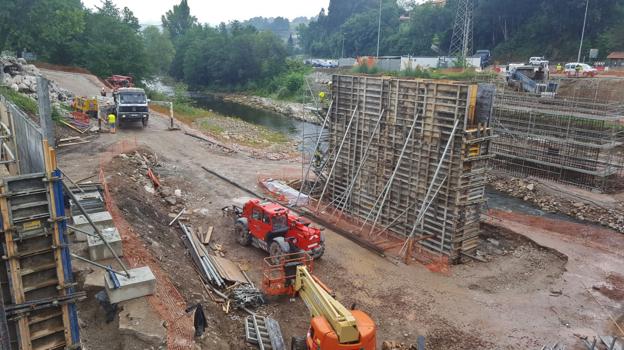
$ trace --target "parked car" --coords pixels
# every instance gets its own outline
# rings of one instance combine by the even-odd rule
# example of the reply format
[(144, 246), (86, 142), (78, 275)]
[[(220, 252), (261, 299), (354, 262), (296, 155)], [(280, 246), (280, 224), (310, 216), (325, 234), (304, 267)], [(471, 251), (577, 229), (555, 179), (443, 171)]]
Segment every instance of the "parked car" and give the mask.
[(597, 75), (598, 71), (593, 67), (587, 64), (583, 63), (575, 62), (565, 64), (564, 73), (569, 77), (593, 77)]

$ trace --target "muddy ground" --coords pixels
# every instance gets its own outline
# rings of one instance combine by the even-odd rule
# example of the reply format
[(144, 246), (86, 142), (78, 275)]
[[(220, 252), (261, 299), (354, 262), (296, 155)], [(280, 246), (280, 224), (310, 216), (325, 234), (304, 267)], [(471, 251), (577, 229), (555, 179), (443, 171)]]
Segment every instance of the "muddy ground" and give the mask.
[[(232, 349), (244, 348), (245, 344), (240, 340), (241, 328), (240, 318), (245, 314), (238, 312), (231, 316), (225, 315), (218, 304), (210, 303), (198, 281), (198, 276), (190, 258), (181, 243), (181, 230), (167, 226), (173, 215), (189, 203), (191, 215), (183, 219), (197, 230), (205, 231), (210, 226), (214, 227), (212, 246), (219, 246), (226, 257), (248, 268), (251, 278), (260, 285), (262, 261), (266, 254), (254, 248), (242, 247), (236, 243), (231, 219), (220, 214), (220, 206), (210, 200), (210, 193), (189, 193), (192, 183), (173, 175), (176, 169), (164, 157), (160, 157), (156, 169), (164, 186), (182, 191), (182, 197), (178, 197), (174, 206), (166, 202), (161, 195), (149, 193), (144, 187), (150, 185), (138, 163), (125, 155), (116, 157), (104, 168), (110, 179), (113, 197), (126, 216), (161, 262), (164, 269), (174, 277), (175, 284), (189, 303), (204, 302), (214, 322), (211, 330), (225, 338)], [(412, 267), (398, 267), (381, 258), (376, 257), (349, 242), (339, 239), (340, 251), (351, 250), (357, 266), (352, 266), (329, 241), (330, 253), (315, 264), (314, 272), (334, 290), (345, 305), (355, 304), (373, 316), (379, 327), (380, 340), (414, 341), (418, 335), (426, 335), (429, 349), (464, 349), (469, 346), (476, 348), (491, 349), (497, 344), (481, 334), (471, 325), (457, 325), (436, 314), (433, 301), (434, 295), (417, 295), (413, 277), (408, 274)], [(546, 289), (564, 273), (567, 257), (551, 249), (541, 247), (525, 238), (491, 226), (485, 225), (483, 251), (487, 252), (490, 262), (461, 265), (453, 271), (453, 285), (448, 292), (456, 293), (460, 289), (483, 295), (493, 295), (505, 293), (533, 293)], [(267, 306), (260, 308), (259, 313), (269, 315), (280, 322), (285, 338), (305, 334), (309, 318), (308, 313), (301, 301), (284, 297), (271, 299)], [(150, 150), (145, 148), (138, 151), (148, 158), (154, 159)], [(451, 282), (447, 276), (430, 276), (444, 280)], [(404, 316), (410, 322), (402, 322)]]
[[(378, 327), (378, 341), (393, 340), (415, 343), (418, 335), (425, 335), (429, 349), (539, 349), (544, 345), (559, 342), (571, 349), (582, 349), (579, 335), (617, 334), (608, 314), (617, 319), (624, 319), (624, 306), (620, 291), (624, 273), (624, 235), (609, 229), (493, 208), (485, 218), (481, 250), (488, 263), (473, 261), (454, 267), (449, 274), (434, 273), (417, 264), (405, 265), (393, 259), (383, 258), (326, 229), (327, 254), (315, 264), (314, 272), (336, 292), (337, 298), (346, 305), (354, 303), (373, 317)], [(218, 244), (226, 257), (248, 268), (251, 279), (260, 282), (262, 260), (267, 255), (258, 249), (238, 246), (231, 232), (231, 221), (221, 215), (221, 207), (244, 201), (248, 194), (202, 170), (202, 165), (260, 193), (257, 182), (262, 177), (296, 178), (301, 172), (301, 164), (295, 161), (258, 159), (243, 153), (230, 153), (186, 135), (181, 131), (167, 131), (168, 118), (154, 116), (145, 130), (139, 126), (120, 129), (116, 135), (102, 134), (89, 144), (61, 149), (58, 155), (61, 168), (75, 180), (94, 174), (101, 168), (105, 171), (114, 199), (135, 231), (171, 278), (188, 304), (201, 301), (206, 308), (210, 322), (207, 336), (197, 341), (203, 349), (244, 349), (242, 320), (246, 314), (238, 311), (225, 315), (220, 304), (213, 302), (199, 282), (199, 278), (182, 244), (179, 230), (167, 226), (171, 215), (184, 206), (191, 212), (186, 222), (196, 228), (214, 226), (213, 243)], [(258, 310), (259, 314), (272, 316), (279, 321), (288, 344), (291, 336), (305, 334), (309, 321), (307, 310), (299, 299), (277, 298)], [(93, 308), (94, 299), (79, 304), (79, 316), (85, 318), (83, 336), (91, 349), (115, 349), (114, 342), (102, 343), (98, 337), (109, 330), (108, 337), (115, 337), (113, 329), (102, 324), (103, 319)], [(182, 192), (175, 203), (145, 189), (147, 182), (140, 164), (117, 154), (132, 155), (136, 148), (157, 163), (154, 167), (166, 187)]]
[[(486, 225), (482, 250), (489, 263), (472, 262), (452, 268), (451, 275), (433, 274), (420, 265), (407, 266), (378, 256), (327, 230), (327, 255), (315, 265), (315, 273), (336, 291), (337, 297), (346, 305), (356, 304), (374, 318), (379, 328), (379, 340), (396, 340), (414, 343), (418, 335), (425, 335), (429, 349), (529, 349), (557, 341), (579, 344), (573, 334), (581, 329), (603, 331), (609, 322), (594, 316), (602, 314), (601, 308), (593, 303), (575, 281), (582, 277), (589, 286), (602, 285), (614, 289), (609, 276), (621, 276), (622, 258), (615, 255), (599, 269), (584, 269), (582, 260), (571, 261), (581, 270), (567, 276), (570, 263), (566, 254), (553, 249), (557, 244), (539, 244), (495, 225)], [(248, 268), (251, 278), (260, 283), (262, 260), (266, 254), (256, 249), (238, 246), (231, 233), (231, 221), (221, 215), (221, 207), (246, 200), (247, 194), (203, 171), (200, 166), (206, 166), (257, 191), (257, 179), (266, 176), (296, 176), (300, 171), (299, 164), (289, 161), (266, 161), (239, 154), (226, 154), (190, 137), (166, 130), (166, 119), (155, 119), (147, 130), (126, 129), (115, 135), (102, 135), (97, 139), (99, 146), (89, 153), (77, 148), (62, 151), (59, 156), (62, 165), (75, 179), (97, 170), (102, 165), (108, 177), (116, 203), (152, 252), (159, 260), (189, 304), (200, 301), (206, 306), (210, 321), (209, 335), (200, 341), (205, 349), (213, 349), (216, 344), (207, 341), (218, 340), (220, 348), (240, 349), (247, 347), (242, 340), (242, 311), (225, 315), (221, 305), (212, 302), (199, 282), (197, 273), (182, 244), (179, 231), (166, 225), (183, 204), (192, 213), (187, 222), (196, 228), (214, 226), (213, 243), (221, 245), (226, 257)], [(102, 153), (115, 148), (132, 155), (132, 149), (121, 150), (114, 144), (124, 139), (128, 148), (137, 145), (139, 150), (157, 161), (156, 171), (165, 185), (172, 190), (181, 189), (181, 196), (172, 207), (161, 196), (146, 191), (147, 180), (139, 164), (120, 156), (111, 159)], [(279, 320), (286, 340), (295, 335), (304, 335), (310, 318), (302, 301), (283, 298), (272, 301), (257, 312)], [(609, 303), (621, 306), (621, 301), (611, 299), (601, 292)], [(620, 234), (612, 239), (622, 241)]]

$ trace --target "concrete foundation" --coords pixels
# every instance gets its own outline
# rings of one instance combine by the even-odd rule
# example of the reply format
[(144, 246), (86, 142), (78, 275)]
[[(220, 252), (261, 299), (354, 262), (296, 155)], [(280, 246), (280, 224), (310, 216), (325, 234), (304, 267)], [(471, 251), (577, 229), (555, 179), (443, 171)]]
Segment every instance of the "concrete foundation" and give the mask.
[[(114, 227), (112, 217), (108, 211), (104, 211), (91, 214), (89, 216), (98, 229), (103, 230), (109, 228)], [(84, 215), (76, 215), (72, 217), (72, 219), (75, 227), (86, 232), (95, 233), (93, 228), (87, 220)], [(88, 235), (78, 231), (75, 231), (75, 236), (77, 240), (87, 240)]]
[(109, 273), (105, 274), (105, 285), (108, 296), (111, 303), (116, 303), (148, 295), (155, 293), (156, 283), (155, 277), (149, 267), (146, 266), (129, 270), (131, 277), (129, 278), (120, 275), (116, 275), (119, 283), (119, 287), (115, 288), (115, 285)]
[[(114, 258), (113, 254), (99, 237), (95, 236), (87, 236), (87, 243), (90, 259), (96, 261), (105, 259)], [(118, 256), (123, 256), (123, 251), (121, 238), (117, 229), (113, 227), (111, 228), (107, 228), (100, 230), (105, 239), (113, 249)]]

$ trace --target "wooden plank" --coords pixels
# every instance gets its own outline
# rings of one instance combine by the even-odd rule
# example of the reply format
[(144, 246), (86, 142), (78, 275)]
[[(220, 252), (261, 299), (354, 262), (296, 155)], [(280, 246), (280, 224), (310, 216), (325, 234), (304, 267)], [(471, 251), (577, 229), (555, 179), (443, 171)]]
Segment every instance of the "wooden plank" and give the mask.
[(214, 227), (212, 226), (210, 226), (207, 231), (202, 240), (202, 242), (204, 245), (208, 245), (210, 242)]
[(247, 281), (240, 269), (238, 265), (234, 264), (233, 262), (228, 259), (217, 256), (211, 256), (212, 259), (219, 270), (223, 272), (222, 277), (227, 280), (234, 282), (246, 283)]
[[(56, 159), (56, 152), (52, 148), (48, 146), (48, 141), (44, 139), (42, 145), (44, 149), (46, 173), (48, 180), (50, 220), (51, 219), (54, 232), (53, 237), (53, 244), (57, 247), (61, 247), (62, 243), (60, 239), (60, 232), (56, 214), (55, 193), (53, 185), (52, 172), (57, 168)], [(57, 281), (59, 289), (59, 296), (63, 296), (67, 295), (67, 291), (65, 288), (65, 275), (62, 260), (62, 249), (54, 249), (54, 257), (56, 264)], [(65, 344), (72, 344), (71, 325), (69, 315), (69, 304), (65, 304), (61, 306), (62, 312), (62, 316), (65, 340)]]

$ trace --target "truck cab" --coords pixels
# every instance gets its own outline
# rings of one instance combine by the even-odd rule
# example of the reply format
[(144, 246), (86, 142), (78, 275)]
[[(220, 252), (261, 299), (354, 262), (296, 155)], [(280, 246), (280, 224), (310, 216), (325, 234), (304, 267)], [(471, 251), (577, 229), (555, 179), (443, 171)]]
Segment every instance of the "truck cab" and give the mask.
[(481, 58), (481, 68), (485, 68), (491, 64), (491, 54), (490, 50), (477, 50), (474, 56), (474, 57)]
[(114, 113), (117, 118), (117, 123), (121, 126), (124, 124), (131, 122), (142, 122), (143, 127), (147, 126), (149, 118), (149, 111), (148, 100), (145, 91), (140, 88), (119, 88), (113, 92), (114, 106)]

